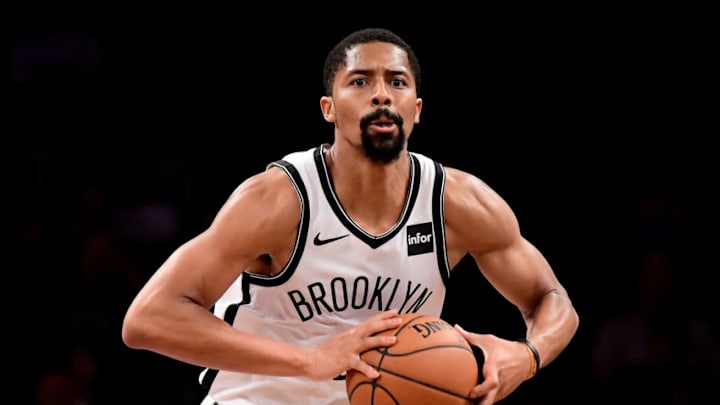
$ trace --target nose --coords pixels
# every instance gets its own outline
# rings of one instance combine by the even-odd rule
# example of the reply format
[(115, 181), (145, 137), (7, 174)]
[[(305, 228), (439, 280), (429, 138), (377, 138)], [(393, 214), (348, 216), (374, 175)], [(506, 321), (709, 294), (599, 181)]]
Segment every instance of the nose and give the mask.
[(384, 106), (391, 106), (391, 97), (386, 88), (385, 83), (380, 83), (376, 88), (375, 94), (373, 95), (372, 104), (375, 106), (383, 105)]

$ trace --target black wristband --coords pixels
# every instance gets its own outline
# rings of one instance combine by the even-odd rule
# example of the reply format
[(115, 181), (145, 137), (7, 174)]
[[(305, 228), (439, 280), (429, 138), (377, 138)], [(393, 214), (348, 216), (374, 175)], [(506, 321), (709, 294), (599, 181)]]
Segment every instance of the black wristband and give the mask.
[(531, 352), (532, 352), (535, 362), (537, 370), (539, 370), (541, 366), (540, 357), (538, 352), (535, 346), (526, 338), (525, 339), (521, 339), (521, 343), (522, 342), (527, 345)]

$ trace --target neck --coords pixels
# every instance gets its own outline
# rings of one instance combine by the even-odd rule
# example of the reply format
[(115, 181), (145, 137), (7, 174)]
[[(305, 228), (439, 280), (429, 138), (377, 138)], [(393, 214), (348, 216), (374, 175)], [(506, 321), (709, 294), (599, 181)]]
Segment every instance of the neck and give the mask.
[(373, 161), (366, 156), (362, 147), (343, 147), (336, 144), (325, 148), (325, 157), (331, 175), (335, 182), (350, 184), (363, 190), (381, 192), (385, 189), (397, 190), (397, 182), (401, 181), (404, 185), (409, 179), (410, 173), (410, 161), (407, 151), (403, 150), (397, 160), (387, 163)]
[(373, 162), (365, 156), (362, 148), (350, 148), (334, 145), (326, 149), (325, 157), (337, 196), (346, 211), (355, 221), (364, 226), (367, 230), (376, 229), (381, 229), (386, 226), (391, 226), (398, 218), (404, 206), (410, 179), (410, 158), (405, 150), (396, 161), (389, 163), (381, 163)]

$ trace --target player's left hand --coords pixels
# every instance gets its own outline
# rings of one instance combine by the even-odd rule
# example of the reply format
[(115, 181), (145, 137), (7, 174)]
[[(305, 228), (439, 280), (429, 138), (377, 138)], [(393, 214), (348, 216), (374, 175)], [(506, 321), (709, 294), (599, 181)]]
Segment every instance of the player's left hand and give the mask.
[(478, 405), (491, 405), (505, 398), (514, 391), (526, 380), (530, 371), (531, 363), (526, 350), (521, 342), (502, 339), (494, 335), (467, 332), (458, 325), (454, 327), (460, 332), (469, 343), (480, 348), (484, 354), (485, 360), (481, 372), (483, 380), (471, 390), (469, 397), (479, 399)]

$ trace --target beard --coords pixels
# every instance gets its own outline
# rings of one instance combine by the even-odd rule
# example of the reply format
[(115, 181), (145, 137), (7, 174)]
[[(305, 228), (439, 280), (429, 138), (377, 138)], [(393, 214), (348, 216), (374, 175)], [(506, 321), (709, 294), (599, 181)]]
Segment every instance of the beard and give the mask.
[[(403, 118), (387, 109), (378, 109), (371, 114), (362, 118), (360, 122), (361, 135), (361, 139), (365, 154), (368, 158), (375, 162), (384, 164), (391, 163), (397, 160), (404, 147), (407, 137), (403, 128)], [(392, 120), (398, 129), (398, 135), (385, 133), (375, 134), (371, 134), (368, 130), (369, 125), (373, 121), (384, 117)]]

